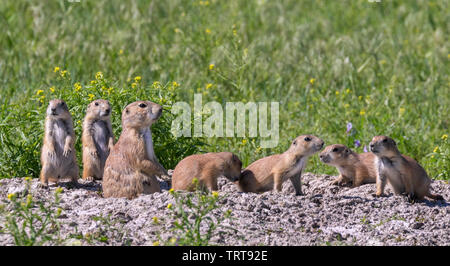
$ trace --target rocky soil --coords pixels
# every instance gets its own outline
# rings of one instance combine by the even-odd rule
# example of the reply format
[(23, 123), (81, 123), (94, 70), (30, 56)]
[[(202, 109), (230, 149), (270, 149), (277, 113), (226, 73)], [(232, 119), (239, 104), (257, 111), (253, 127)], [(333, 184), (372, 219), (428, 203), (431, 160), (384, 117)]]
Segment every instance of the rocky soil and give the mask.
[[(295, 196), (290, 182), (284, 183), (282, 193), (267, 192), (260, 194), (238, 192), (235, 185), (224, 179), (220, 179), (220, 196), (227, 196), (221, 201), (222, 207), (216, 211), (215, 215), (228, 209), (232, 210), (232, 219), (223, 223), (237, 230), (220, 229), (220, 233), (212, 239), (212, 243), (222, 245), (446, 245), (450, 245), (450, 206), (447, 202), (427, 200), (410, 204), (405, 197), (393, 195), (391, 190), (387, 189), (387, 197), (377, 198), (372, 195), (375, 191), (375, 184), (369, 184), (356, 188), (333, 186), (329, 184), (335, 177), (324, 175), (315, 175), (307, 173), (302, 176), (304, 196)], [(59, 219), (62, 228), (61, 233), (65, 245), (152, 245), (160, 237), (165, 240), (171, 236), (171, 222), (167, 220), (169, 212), (166, 206), (174, 200), (167, 190), (167, 183), (160, 181), (164, 192), (141, 196), (133, 200), (109, 198), (101, 198), (101, 183), (80, 181), (79, 187), (75, 188), (62, 184), (63, 190), (61, 197), (62, 214)], [(22, 193), (25, 189), (25, 180), (21, 178), (0, 180), (0, 202), (7, 211), (9, 202), (7, 198), (8, 193)], [(36, 199), (52, 200), (55, 187), (46, 190), (37, 188), (38, 180), (33, 180), (31, 192)], [(450, 201), (450, 187), (447, 181), (434, 181), (432, 185), (433, 192), (438, 193)], [(87, 236), (94, 235), (102, 230), (107, 236), (107, 241), (89, 241)], [(14, 245), (13, 238), (7, 234), (0, 234), (0, 245)], [(110, 215), (109, 224), (93, 219), (96, 215), (106, 217)], [(84, 238), (76, 239), (75, 234), (83, 234)], [(153, 223), (153, 217), (158, 217), (159, 224)], [(4, 217), (0, 217), (0, 227), (4, 222)]]

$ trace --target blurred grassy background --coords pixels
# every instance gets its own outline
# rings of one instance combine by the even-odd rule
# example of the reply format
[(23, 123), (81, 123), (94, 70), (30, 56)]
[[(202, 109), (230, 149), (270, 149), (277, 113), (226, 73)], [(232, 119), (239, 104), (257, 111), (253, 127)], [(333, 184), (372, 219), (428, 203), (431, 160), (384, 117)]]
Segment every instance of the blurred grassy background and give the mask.
[[(450, 169), (448, 136), (450, 92), (449, 67), (449, 1), (384, 1), (372, 3), (368, 1), (298, 1), (292, 0), (276, 1), (254, 0), (230, 1), (185, 1), (179, 0), (157, 1), (82, 0), (78, 2), (42, 0), (3, 0), (0, 5), (0, 177), (39, 175), (39, 154), (45, 107), (52, 96), (65, 97), (78, 119), (82, 119), (91, 91), (94, 95), (122, 99), (113, 118), (117, 135), (120, 131), (120, 109), (126, 100), (132, 100), (132, 93), (125, 98), (110, 94), (94, 93), (96, 86), (88, 86), (100, 70), (122, 96), (125, 90), (140, 90), (135, 94), (145, 97), (145, 90), (157, 81), (163, 84), (175, 84), (176, 100), (192, 102), (194, 93), (203, 93), (203, 103), (214, 100), (223, 104), (228, 101), (280, 101), (280, 144), (274, 149), (260, 149), (258, 139), (226, 138), (205, 138), (206, 146), (185, 140), (177, 149), (183, 149), (195, 143), (201, 151), (231, 151), (237, 153), (246, 165), (261, 157), (286, 150), (295, 136), (308, 133), (321, 137), (327, 144), (342, 143), (354, 148), (354, 141), (359, 140), (362, 145), (354, 149), (360, 153), (374, 135), (389, 135), (396, 140), (402, 152), (418, 160), (433, 178), (450, 179)], [(335, 169), (320, 163), (316, 155), (310, 159), (307, 172), (338, 174)], [(171, 156), (168, 168), (187, 154), (175, 152), (163, 156)], [(157, 141), (167, 150), (170, 145), (161, 136)], [(75, 82), (80, 84), (84, 94), (73, 90)], [(132, 85), (136, 76), (142, 77), (138, 88)], [(353, 123), (351, 134), (346, 134), (346, 124)], [(69, 71), (65, 78), (55, 67)], [(49, 89), (53, 87), (60, 91), (55, 96)], [(149, 93), (149, 98), (156, 101), (158, 97)]]

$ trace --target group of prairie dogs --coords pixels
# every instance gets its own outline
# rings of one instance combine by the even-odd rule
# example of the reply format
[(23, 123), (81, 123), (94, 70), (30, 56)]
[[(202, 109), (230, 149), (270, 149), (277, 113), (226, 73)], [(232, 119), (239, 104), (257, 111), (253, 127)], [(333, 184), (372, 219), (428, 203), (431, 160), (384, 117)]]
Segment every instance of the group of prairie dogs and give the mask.
[[(137, 101), (126, 106), (122, 113), (122, 132), (116, 144), (110, 121), (111, 107), (107, 100), (95, 100), (88, 105), (83, 125), (82, 143), (83, 149), (83, 179), (88, 180), (103, 179), (103, 193), (105, 197), (125, 197), (131, 199), (143, 194), (147, 194), (161, 191), (157, 177), (167, 175), (167, 171), (158, 161), (154, 152), (150, 126), (158, 120), (162, 113), (162, 106), (149, 101)], [(240, 191), (247, 192), (281, 191), (282, 185), (287, 179), (291, 181), (297, 195), (301, 195), (301, 175), (309, 157), (321, 150), (325, 142), (314, 135), (303, 135), (294, 139), (288, 150), (283, 153), (262, 158), (254, 162), (244, 169), (238, 156), (230, 152), (211, 153), (192, 155), (181, 160), (175, 168), (172, 177), (172, 189), (177, 190), (192, 190), (199, 187), (214, 191), (218, 190), (217, 180), (219, 176), (224, 176), (237, 185)], [(442, 196), (431, 193), (430, 188), (431, 181), (424, 169), (413, 159), (400, 153), (394, 140), (386, 136), (375, 136), (370, 143), (370, 152), (359, 154), (340, 144), (328, 145), (319, 155), (321, 161), (338, 169), (340, 175), (332, 184), (350, 184), (354, 187), (369, 183), (376, 183), (376, 196), (383, 195), (386, 183), (390, 184), (395, 194), (404, 194), (411, 200), (422, 200), (425, 196), (437, 200), (443, 200)], [(47, 187), (49, 181), (56, 182), (62, 178), (69, 178), (76, 184), (79, 174), (79, 169), (76, 159), (74, 145), (75, 136), (71, 117), (67, 104), (62, 100), (52, 100), (49, 104), (46, 117), (44, 142), (41, 155), (42, 169), (40, 177), (40, 187)], [(195, 177), (199, 181), (193, 183)]]

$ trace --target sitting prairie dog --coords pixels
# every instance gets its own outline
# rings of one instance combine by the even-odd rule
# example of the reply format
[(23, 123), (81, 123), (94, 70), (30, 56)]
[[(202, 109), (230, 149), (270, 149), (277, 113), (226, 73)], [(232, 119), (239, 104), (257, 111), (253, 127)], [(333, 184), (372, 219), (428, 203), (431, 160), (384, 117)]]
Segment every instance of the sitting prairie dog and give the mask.
[(172, 177), (172, 188), (175, 190), (185, 190), (192, 191), (196, 188), (193, 182), (194, 177), (198, 179), (198, 185), (203, 188), (207, 188), (212, 191), (218, 191), (217, 178), (220, 176), (224, 176), (233, 182), (237, 181), (241, 173), (242, 164), (239, 158), (231, 152), (221, 152), (219, 153), (211, 153), (192, 155), (185, 158), (178, 163), (174, 170)]
[(424, 169), (413, 159), (400, 153), (394, 140), (386, 136), (375, 136), (370, 143), (370, 149), (376, 156), (375, 165), (377, 173), (376, 183), (377, 187), (376, 196), (380, 196), (383, 195), (386, 181), (390, 184), (395, 194), (397, 195), (405, 193), (410, 201), (414, 201), (416, 199), (423, 200), (425, 196), (437, 200), (444, 200), (441, 195), (433, 194), (431, 193), (430, 188), (431, 180)]
[(301, 195), (301, 174), (306, 165), (308, 158), (322, 148), (324, 144), (322, 140), (315, 136), (311, 135), (303, 135), (296, 138), (292, 143), (290, 147), (286, 152), (262, 158), (254, 162), (244, 169), (237, 184), (240, 190), (244, 192), (262, 192), (272, 190), (280, 192), (282, 188), (282, 183), (289, 178), (294, 186), (297, 195)]
[(158, 120), (162, 112), (162, 107), (155, 103), (148, 101), (137, 101), (126, 106), (122, 113), (122, 132), (117, 143), (115, 144), (106, 161), (103, 178), (103, 187), (104, 197), (125, 197), (129, 199), (135, 198), (141, 194), (149, 194), (161, 191), (159, 183), (155, 177), (161, 175), (167, 175), (167, 171), (159, 163), (154, 153), (150, 126)]
[(40, 175), (40, 182), (39, 187), (44, 188), (48, 187), (49, 181), (57, 183), (63, 178), (70, 178), (74, 184), (78, 184), (79, 171), (79, 167), (77, 163), (76, 154), (74, 146), (75, 139), (75, 135), (72, 118), (67, 105), (63, 100), (56, 99), (50, 101), (46, 113), (45, 126), (44, 141), (41, 153), (41, 161), (42, 167)]
[(340, 174), (336, 180), (332, 182), (332, 185), (341, 185), (345, 183), (352, 183), (352, 187), (356, 187), (363, 184), (374, 183), (376, 182), (376, 172), (374, 162), (376, 156), (370, 152), (359, 154), (353, 151), (346, 146), (341, 144), (335, 144), (326, 147), (319, 155), (321, 161), (326, 164), (336, 167)]
[(114, 145), (114, 137), (110, 120), (111, 108), (109, 101), (100, 99), (92, 102), (88, 105), (85, 117), (83, 123), (82, 143), (83, 149), (83, 179), (91, 181), (103, 178), (103, 172), (106, 160), (110, 152)]

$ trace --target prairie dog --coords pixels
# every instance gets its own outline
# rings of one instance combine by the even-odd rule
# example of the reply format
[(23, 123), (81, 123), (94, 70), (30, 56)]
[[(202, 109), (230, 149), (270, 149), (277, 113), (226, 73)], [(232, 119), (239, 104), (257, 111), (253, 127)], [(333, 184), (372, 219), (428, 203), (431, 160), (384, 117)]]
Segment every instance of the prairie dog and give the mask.
[(416, 199), (423, 200), (425, 196), (437, 200), (444, 200), (441, 195), (433, 194), (430, 191), (431, 180), (424, 169), (413, 159), (400, 153), (395, 142), (392, 138), (385, 136), (375, 136), (370, 143), (370, 149), (376, 156), (375, 165), (377, 173), (376, 183), (377, 187), (376, 196), (381, 196), (384, 192), (386, 181), (390, 184), (395, 194), (397, 195), (405, 193), (410, 201), (414, 201)]
[(376, 182), (376, 172), (374, 162), (376, 156), (370, 152), (359, 154), (353, 151), (346, 146), (341, 144), (336, 144), (325, 147), (319, 156), (321, 161), (326, 164), (336, 167), (340, 174), (336, 180), (331, 183), (334, 185), (339, 185), (351, 182), (354, 188), (363, 184), (374, 183)]
[(249, 165), (242, 173), (237, 184), (240, 190), (244, 192), (262, 192), (272, 190), (280, 192), (282, 188), (282, 183), (288, 179), (290, 179), (296, 191), (296, 195), (301, 195), (301, 174), (306, 165), (308, 158), (322, 148), (324, 144), (322, 140), (315, 136), (311, 135), (303, 135), (294, 139), (290, 147), (286, 152), (262, 158)]
[(219, 153), (211, 153), (192, 155), (185, 158), (178, 163), (174, 170), (172, 177), (172, 188), (175, 190), (187, 190), (191, 191), (195, 189), (193, 182), (193, 178), (197, 178), (199, 182), (200, 187), (206, 187), (212, 191), (218, 191), (217, 178), (220, 176), (224, 176), (233, 182), (237, 181), (241, 173), (242, 164), (239, 158), (231, 152), (221, 152)]
[(114, 138), (110, 119), (111, 107), (109, 101), (100, 99), (92, 102), (88, 105), (86, 115), (83, 122), (82, 144), (83, 148), (83, 179), (87, 180), (102, 179), (103, 177), (103, 172), (106, 160), (110, 152), (114, 145)]
[(123, 129), (118, 141), (114, 146), (106, 160), (103, 179), (103, 191), (105, 197), (125, 197), (129, 199), (135, 198), (141, 194), (149, 194), (161, 191), (156, 176), (161, 175), (167, 175), (167, 171), (159, 163), (154, 153), (150, 126), (158, 120), (162, 113), (162, 107), (155, 103), (148, 101), (137, 101), (126, 106), (122, 113), (122, 127)]
[(78, 184), (79, 168), (77, 163), (76, 154), (74, 146), (75, 139), (75, 135), (72, 118), (67, 105), (63, 100), (56, 99), (50, 101), (46, 113), (45, 126), (44, 141), (41, 153), (41, 161), (42, 167), (40, 175), (40, 182), (39, 187), (46, 188), (48, 185), (49, 181), (57, 183), (63, 178), (70, 178), (74, 184)]

